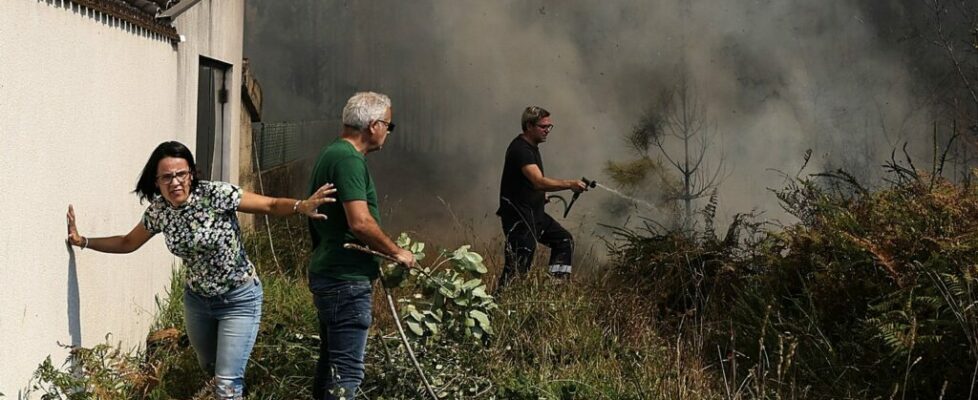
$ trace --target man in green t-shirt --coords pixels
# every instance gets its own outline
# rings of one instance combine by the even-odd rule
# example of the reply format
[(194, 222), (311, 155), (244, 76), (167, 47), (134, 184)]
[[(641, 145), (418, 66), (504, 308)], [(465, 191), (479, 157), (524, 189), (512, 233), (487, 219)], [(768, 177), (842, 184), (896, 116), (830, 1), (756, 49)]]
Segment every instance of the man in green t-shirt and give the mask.
[(339, 137), (320, 152), (310, 182), (313, 191), (327, 182), (335, 184), (337, 202), (325, 204), (318, 209), (329, 218), (325, 220), (309, 219), (313, 248), (309, 269), (309, 284), (318, 313), (321, 344), (313, 385), (313, 398), (318, 399), (354, 398), (364, 375), (364, 356), (368, 330), (372, 320), (372, 282), (379, 274), (378, 261), (372, 256), (342, 247), (344, 243), (357, 243), (392, 256), (405, 265), (414, 266), (416, 262), (412, 253), (399, 247), (381, 230), (376, 191), (364, 155), (381, 149), (387, 137), (393, 130), (391, 102), (387, 95), (361, 91), (350, 98), (342, 111), (343, 130)]

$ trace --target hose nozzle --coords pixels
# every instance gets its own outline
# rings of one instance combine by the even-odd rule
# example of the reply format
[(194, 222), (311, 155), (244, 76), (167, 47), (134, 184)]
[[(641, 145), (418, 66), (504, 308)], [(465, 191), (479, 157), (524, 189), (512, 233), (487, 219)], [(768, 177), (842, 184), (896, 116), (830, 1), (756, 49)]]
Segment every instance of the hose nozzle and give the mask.
[[(566, 218), (571, 208), (578, 198), (582, 192), (575, 192), (573, 195), (569, 204), (566, 204), (565, 210), (563, 215), (565, 219)], [(597, 184), (595, 180), (590, 180), (586, 177), (582, 177), (580, 181), (584, 182), (587, 188), (595, 188)]]

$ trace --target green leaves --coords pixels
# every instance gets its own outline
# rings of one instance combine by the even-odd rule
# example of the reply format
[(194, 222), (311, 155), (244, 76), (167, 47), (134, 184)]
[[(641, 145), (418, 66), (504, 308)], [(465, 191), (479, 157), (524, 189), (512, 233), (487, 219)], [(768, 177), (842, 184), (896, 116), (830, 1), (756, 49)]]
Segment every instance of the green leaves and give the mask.
[[(411, 293), (400, 298), (399, 302), (405, 305), (400, 312), (409, 332), (416, 339), (424, 341), (430, 338), (445, 338), (459, 342), (474, 339), (483, 340), (493, 333), (491, 326), (491, 312), (498, 308), (493, 297), (488, 294), (482, 276), (488, 272), (481, 255), (471, 250), (471, 245), (463, 245), (453, 251), (442, 251), (431, 267), (410, 270), (408, 274), (392, 265), (384, 269), (385, 286), (390, 282), (408, 289)], [(413, 251), (419, 260), (423, 257), (424, 243), (414, 241), (406, 234), (401, 233), (396, 242), (400, 247)]]
[(422, 336), (424, 335), (424, 331), (420, 324), (418, 322), (414, 321), (406, 321), (405, 323), (408, 327), (412, 333), (418, 336)]
[(147, 384), (157, 377), (155, 366), (145, 361), (139, 355), (127, 353), (108, 342), (109, 335), (106, 335), (106, 342), (98, 344), (91, 348), (77, 347), (61, 345), (71, 351), (61, 368), (54, 365), (49, 355), (33, 373), (28, 394), (41, 393), (40, 399), (61, 399), (76, 400), (99, 399), (119, 399), (142, 398), (150, 388)]
[[(490, 323), (489, 316), (485, 313), (477, 309), (469, 311), (469, 316), (479, 323), (479, 328), (487, 333), (492, 334), (491, 324)], [(481, 336), (476, 337), (482, 337)]]
[[(414, 270), (409, 272), (409, 268), (399, 263), (385, 263), (381, 268), (381, 274), (380, 278), (383, 285), (388, 288), (396, 288), (402, 286), (410, 274), (415, 274)], [(415, 242), (405, 233), (401, 233), (395, 242), (399, 247), (406, 249), (413, 253), (417, 261), (423, 260), (425, 256), (424, 250), (426, 245), (422, 242)]]
[(488, 315), (481, 311), (477, 310), (471, 310), (468, 315), (477, 320), (482, 326), (489, 326), (489, 322)]
[(395, 241), (395, 244), (404, 249), (408, 250), (413, 253), (417, 261), (420, 261), (424, 259), (425, 255), (424, 251), (425, 245), (423, 242), (413, 242), (407, 233), (402, 232), (399, 236)]
[(463, 270), (477, 273), (481, 275), (487, 273), (488, 271), (483, 263), (483, 257), (477, 253), (469, 251), (470, 245), (463, 245), (453, 252), (451, 259), (455, 266)]

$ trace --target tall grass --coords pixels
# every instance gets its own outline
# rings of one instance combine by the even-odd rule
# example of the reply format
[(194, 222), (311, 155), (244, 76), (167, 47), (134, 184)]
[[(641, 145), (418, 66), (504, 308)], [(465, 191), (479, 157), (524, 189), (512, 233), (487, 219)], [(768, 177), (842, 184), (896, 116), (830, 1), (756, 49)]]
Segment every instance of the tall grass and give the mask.
[[(799, 218), (798, 224), (774, 228), (749, 216), (738, 216), (722, 237), (710, 232), (670, 232), (650, 226), (643, 230), (617, 230), (617, 239), (610, 244), (611, 261), (567, 281), (551, 279), (540, 264), (547, 252), (541, 251), (533, 271), (495, 295), (499, 308), (491, 317), (495, 334), (484, 341), (435, 339), (415, 341), (419, 361), (441, 398), (550, 399), (654, 399), (973, 398), (978, 369), (978, 270), (974, 260), (978, 259), (978, 193), (975, 188), (919, 176), (873, 191), (857, 187), (840, 173), (796, 180), (777, 194), (785, 207)], [(315, 309), (306, 285), (305, 269), (309, 246), (301, 219), (275, 220), (270, 237), (264, 230), (247, 234), (247, 247), (265, 285), (264, 317), (246, 377), (251, 399), (308, 398), (319, 342)], [(88, 369), (90, 376), (58, 372), (50, 362), (39, 368), (39, 380), (68, 387), (63, 393), (91, 393), (116, 381), (125, 394), (118, 398), (198, 398), (206, 380), (182, 334), (181, 276), (175, 276), (168, 302), (162, 302), (157, 335), (145, 353), (134, 357), (114, 353), (101, 346), (87, 362), (110, 367)], [(368, 399), (418, 399), (426, 395), (395, 334), (393, 322), (378, 287), (367, 357), (367, 376), (361, 390)], [(468, 236), (474, 250), (484, 254), (492, 276), (501, 270), (500, 239)], [(464, 243), (429, 243), (427, 249), (454, 248)], [(114, 374), (111, 365), (124, 366), (139, 374)], [(142, 387), (127, 380), (134, 376), (150, 377)], [(596, 264), (592, 257), (579, 256), (575, 265)], [(394, 297), (411, 296), (409, 288), (395, 290)]]
[[(684, 352), (674, 352), (674, 341), (659, 337), (647, 312), (637, 312), (648, 307), (643, 297), (611, 286), (618, 283), (598, 274), (576, 277), (574, 281), (552, 280), (539, 264), (530, 275), (519, 279), (496, 298), (500, 308), (492, 317), (495, 334), (488, 342), (435, 340), (415, 344), (419, 359), (441, 398), (552, 399), (578, 399), (719, 398), (719, 392), (708, 366)], [(271, 227), (277, 257), (273, 257), (264, 229), (246, 235), (248, 253), (257, 266), (266, 291), (262, 323), (247, 374), (248, 398), (261, 399), (308, 398), (319, 344), (315, 309), (306, 285), (305, 268), (309, 245), (296, 220), (279, 221)], [(176, 274), (167, 301), (160, 301), (160, 314), (154, 330), (168, 334), (137, 357), (157, 366), (158, 384), (140, 398), (209, 398), (202, 389), (207, 382), (182, 331), (182, 276)], [(361, 389), (367, 399), (413, 399), (425, 397), (418, 378), (394, 333), (394, 326), (379, 289), (375, 290), (375, 321), (368, 344), (367, 377)], [(501, 270), (498, 237), (474, 245), (484, 255), (493, 276)], [(456, 247), (463, 243), (447, 243), (444, 247)], [(395, 297), (405, 294), (403, 288)]]

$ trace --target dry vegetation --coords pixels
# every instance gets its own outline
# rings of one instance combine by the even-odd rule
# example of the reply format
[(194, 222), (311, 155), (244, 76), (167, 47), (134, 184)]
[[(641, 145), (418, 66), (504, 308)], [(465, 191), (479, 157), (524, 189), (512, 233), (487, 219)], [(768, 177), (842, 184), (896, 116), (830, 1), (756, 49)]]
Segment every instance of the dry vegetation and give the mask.
[[(665, 231), (650, 226), (643, 230), (619, 230), (617, 240), (610, 245), (613, 262), (571, 282), (555, 281), (538, 271), (497, 296), (491, 335), (479, 341), (460, 335), (414, 336), (420, 360), (442, 398), (550, 399), (875, 398), (968, 398), (972, 393), (978, 359), (978, 317), (975, 306), (978, 195), (974, 187), (904, 172), (885, 189), (865, 190), (839, 172), (796, 179), (776, 194), (785, 208), (799, 219), (794, 225), (776, 227), (742, 215), (718, 236), (710, 227), (694, 234)], [(296, 220), (275, 226), (278, 264), (270, 257), (267, 235), (250, 235), (249, 248), (263, 272), (266, 289), (265, 317), (248, 372), (249, 398), (281, 399), (306, 397), (316, 356), (315, 311), (304, 283), (305, 243), (288, 240), (304, 237)], [(54, 398), (193, 398), (206, 382), (185, 342), (172, 329), (182, 327), (179, 296), (170, 296), (177, 301), (163, 304), (158, 329), (170, 329), (143, 353), (127, 355), (107, 345), (72, 351), (72, 360), (60, 369), (46, 361), (37, 372), (37, 390)], [(368, 377), (362, 388), (368, 399), (423, 399), (423, 387), (397, 340), (380, 290), (376, 291), (375, 326), (368, 348)], [(416, 289), (409, 286), (396, 290), (395, 297), (410, 297)], [(490, 277), (498, 273), (498, 257), (487, 261)], [(480, 252), (493, 253), (496, 247), (486, 246)]]

